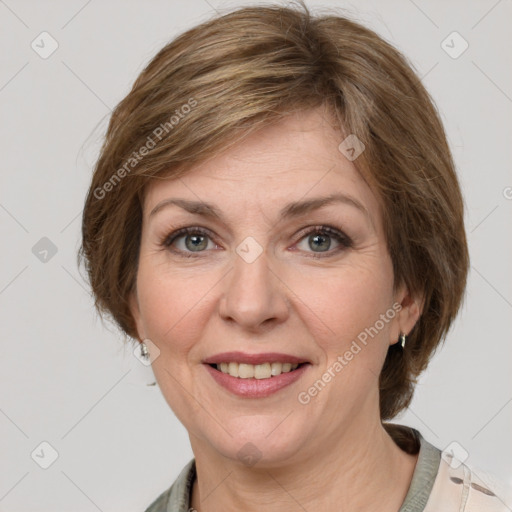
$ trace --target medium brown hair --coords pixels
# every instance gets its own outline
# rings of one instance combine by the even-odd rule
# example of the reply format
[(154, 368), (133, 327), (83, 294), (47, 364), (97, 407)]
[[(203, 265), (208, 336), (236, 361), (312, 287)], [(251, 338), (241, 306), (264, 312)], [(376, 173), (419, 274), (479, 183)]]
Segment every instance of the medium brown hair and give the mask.
[(390, 346), (380, 378), (380, 409), (382, 421), (393, 417), (410, 403), (417, 376), (425, 369), (435, 349), (443, 341), (463, 299), (469, 260), (463, 220), (463, 201), (445, 133), (434, 103), (403, 55), (371, 30), (334, 12), (313, 16), (303, 4), (296, 8), (273, 6), (242, 8), (204, 23), (180, 35), (157, 54), (137, 78), (129, 94), (114, 108), (84, 207), (79, 257), (83, 257), (99, 313), (108, 313), (127, 335), (138, 338), (128, 299), (135, 288), (140, 242), (144, 186), (155, 177), (179, 177), (197, 164), (236, 143), (251, 132), (298, 111), (324, 106), (344, 137), (354, 133), (367, 148), (354, 162), (381, 202), (387, 245), (393, 264), (395, 287), (405, 283), (411, 293), (424, 297), (424, 308), (402, 351), (398, 343)]

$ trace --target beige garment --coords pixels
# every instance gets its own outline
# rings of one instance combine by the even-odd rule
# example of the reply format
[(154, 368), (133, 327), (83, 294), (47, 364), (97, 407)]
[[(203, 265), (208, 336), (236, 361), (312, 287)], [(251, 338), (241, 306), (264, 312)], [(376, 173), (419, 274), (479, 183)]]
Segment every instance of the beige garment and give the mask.
[(468, 512), (503, 512), (512, 511), (512, 489), (489, 474), (467, 465), (443, 453), (436, 479), (424, 512), (449, 512), (453, 511)]

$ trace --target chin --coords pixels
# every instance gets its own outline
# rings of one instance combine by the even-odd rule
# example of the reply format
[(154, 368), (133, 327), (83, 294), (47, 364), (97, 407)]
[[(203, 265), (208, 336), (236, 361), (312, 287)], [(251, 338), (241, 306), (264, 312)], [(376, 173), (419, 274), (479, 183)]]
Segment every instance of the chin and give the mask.
[(237, 418), (237, 420), (226, 424), (227, 430), (232, 433), (233, 438), (224, 432), (222, 439), (210, 440), (211, 445), (221, 454), (225, 457), (239, 462), (243, 465), (257, 469), (279, 467), (291, 462), (296, 458), (298, 452), (308, 439), (312, 439), (311, 432), (291, 428), (290, 422), (285, 422), (280, 426), (284, 416), (279, 415), (279, 419), (274, 416), (259, 417), (255, 416)]

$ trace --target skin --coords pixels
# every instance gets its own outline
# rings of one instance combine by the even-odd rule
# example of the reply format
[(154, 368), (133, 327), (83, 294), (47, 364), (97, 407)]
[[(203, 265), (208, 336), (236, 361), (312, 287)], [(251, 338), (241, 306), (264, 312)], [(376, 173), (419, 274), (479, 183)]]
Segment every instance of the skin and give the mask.
[[(402, 451), (385, 431), (379, 417), (378, 377), (389, 345), (397, 342), (401, 332), (409, 333), (421, 313), (421, 301), (402, 286), (395, 289), (391, 259), (387, 250), (378, 200), (354, 166), (337, 148), (343, 138), (328, 122), (321, 108), (290, 115), (284, 121), (255, 133), (227, 151), (192, 169), (183, 178), (158, 180), (150, 184), (144, 197), (142, 237), (136, 290), (130, 300), (140, 339), (149, 338), (161, 352), (152, 363), (155, 377), (170, 407), (187, 429), (196, 461), (198, 477), (192, 491), (192, 507), (199, 511), (232, 510), (334, 510), (397, 511), (408, 490), (417, 458)], [(267, 398), (240, 398), (216, 384), (201, 362), (206, 357), (232, 349), (250, 353), (279, 352), (296, 355), (313, 363), (299, 380)], [(349, 347), (361, 332), (397, 303), (402, 308), (306, 406), (298, 402), (298, 394), (308, 389)], [(326, 196), (338, 190), (360, 202), (365, 212), (348, 203), (335, 203), (284, 221), (279, 219), (279, 211), (290, 202)], [(170, 197), (215, 203), (225, 217), (223, 222), (192, 213), (172, 204), (149, 216), (156, 205)], [(172, 231), (186, 227), (202, 227), (210, 232), (198, 252), (184, 234), (169, 247), (161, 244)], [(315, 242), (315, 225), (336, 228), (352, 240), (348, 248), (327, 234), (328, 251), (321, 251), (327, 241)], [(235, 250), (250, 235), (264, 250), (253, 263), (247, 263)], [(261, 458), (252, 466), (243, 463), (237, 453), (249, 442), (256, 446)]]

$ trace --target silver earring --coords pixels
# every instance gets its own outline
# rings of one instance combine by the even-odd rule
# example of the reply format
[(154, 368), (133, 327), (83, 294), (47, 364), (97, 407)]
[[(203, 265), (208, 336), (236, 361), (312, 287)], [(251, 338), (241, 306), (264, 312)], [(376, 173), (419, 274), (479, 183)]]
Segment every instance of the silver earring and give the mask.
[(403, 349), (405, 346), (406, 340), (407, 338), (405, 334), (404, 333), (400, 333), (399, 340), (400, 343)]
[(144, 342), (141, 342), (141, 356), (146, 359), (150, 358), (149, 357), (149, 352), (147, 347)]

